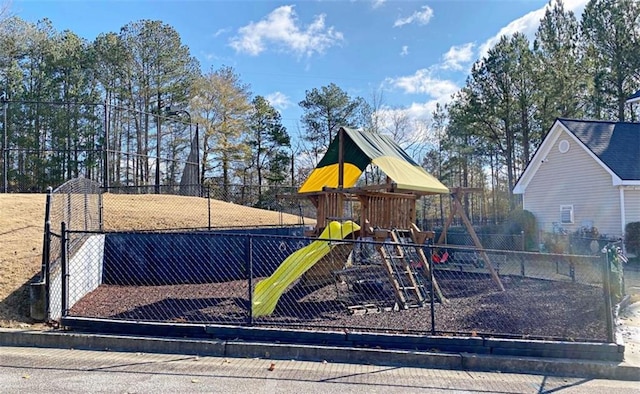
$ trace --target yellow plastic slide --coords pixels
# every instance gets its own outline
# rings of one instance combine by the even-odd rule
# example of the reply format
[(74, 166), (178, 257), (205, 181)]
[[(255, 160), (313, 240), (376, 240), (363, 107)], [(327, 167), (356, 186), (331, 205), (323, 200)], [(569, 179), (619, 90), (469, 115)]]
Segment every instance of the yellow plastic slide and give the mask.
[(343, 239), (351, 233), (360, 229), (359, 225), (351, 221), (347, 221), (343, 224), (333, 220), (324, 230), (318, 239), (310, 244), (296, 251), (286, 258), (270, 277), (263, 280), (256, 284), (253, 295), (252, 315), (255, 317), (270, 315), (274, 311), (278, 301), (288, 286), (301, 276), (323, 257), (330, 252), (332, 248), (331, 240), (338, 240)]

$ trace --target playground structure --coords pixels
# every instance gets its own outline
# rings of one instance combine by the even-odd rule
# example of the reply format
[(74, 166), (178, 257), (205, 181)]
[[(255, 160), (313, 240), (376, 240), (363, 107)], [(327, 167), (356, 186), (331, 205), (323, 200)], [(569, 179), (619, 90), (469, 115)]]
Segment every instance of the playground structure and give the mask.
[[(377, 267), (381, 266), (393, 291), (395, 299), (394, 309), (405, 309), (424, 306), (435, 301), (447, 303), (434, 275), (430, 259), (421, 246), (429, 242), (436, 248), (442, 244), (448, 228), (457, 214), (461, 217), (484, 263), (500, 291), (504, 291), (504, 287), (462, 206), (459, 196), (477, 190), (458, 188), (450, 190), (422, 168), (391, 139), (383, 135), (341, 127), (324, 156), (298, 191), (298, 196), (308, 198), (316, 208), (316, 227), (304, 235), (318, 237), (318, 241), (294, 253), (268, 278), (259, 283), (254, 291), (252, 312), (254, 317), (269, 315), (274, 311), (279, 298), (292, 284), (309, 287), (326, 285), (341, 280), (351, 282), (351, 287), (364, 286), (371, 264), (361, 264), (354, 258), (353, 243), (338, 242), (348, 236), (353, 240), (373, 240), (379, 256)], [(419, 197), (432, 194), (451, 194), (452, 207), (439, 240), (434, 245), (434, 232), (421, 230), (416, 225), (416, 202)], [(387, 176), (384, 184), (356, 186), (359, 177), (371, 163)], [(350, 309), (368, 309), (362, 305), (350, 305)]]
[[(364, 284), (358, 276), (366, 277), (365, 271), (375, 268), (370, 264), (355, 265), (353, 250), (346, 256), (344, 248), (341, 253), (332, 253), (339, 244), (351, 249), (355, 243), (339, 243), (346, 236), (361, 240), (368, 239), (375, 243), (379, 261), (393, 290), (395, 301), (394, 309), (405, 309), (424, 306), (433, 301), (446, 302), (431, 269), (430, 256), (425, 255), (422, 245), (434, 241), (434, 232), (423, 231), (416, 226), (416, 202), (420, 196), (432, 194), (450, 194), (450, 190), (416, 163), (391, 139), (382, 135), (341, 127), (321, 161), (298, 191), (298, 195), (309, 199), (316, 208), (316, 227), (305, 235), (319, 238), (312, 244), (294, 253), (268, 278), (258, 283), (254, 291), (252, 313), (254, 317), (269, 315), (274, 311), (279, 298), (297, 278), (300, 286), (326, 285), (341, 278), (351, 278), (352, 284)], [(386, 176), (386, 184), (356, 186), (359, 177), (369, 164), (376, 165)], [(447, 227), (456, 213), (462, 216), (478, 247), (483, 248), (459, 203), (458, 195), (464, 191), (458, 189), (452, 195), (454, 203)], [(501, 291), (505, 290), (486, 253), (484, 259)], [(341, 222), (352, 231), (342, 232)]]
[(325, 256), (331, 252), (332, 246), (332, 240), (340, 240), (352, 233), (360, 229), (358, 225), (350, 221), (344, 223), (332, 221), (324, 230), (319, 239), (291, 254), (276, 270), (271, 276), (259, 282), (256, 286), (254, 293), (252, 313), (254, 317), (269, 315), (273, 312), (280, 297), (287, 288), (310, 268)]
[(452, 191), (451, 196), (452, 206), (437, 243), (437, 245), (442, 245), (447, 233), (448, 228), (452, 223), (456, 215), (460, 216), (473, 241), (474, 245), (477, 249), (480, 257), (489, 271), (493, 280), (500, 291), (504, 291), (505, 289), (500, 279), (498, 274), (493, 265), (491, 259), (484, 249), (482, 244), (465, 212), (461, 202), (460, 197), (466, 193), (477, 191), (481, 191), (478, 189), (471, 189), (457, 188)]

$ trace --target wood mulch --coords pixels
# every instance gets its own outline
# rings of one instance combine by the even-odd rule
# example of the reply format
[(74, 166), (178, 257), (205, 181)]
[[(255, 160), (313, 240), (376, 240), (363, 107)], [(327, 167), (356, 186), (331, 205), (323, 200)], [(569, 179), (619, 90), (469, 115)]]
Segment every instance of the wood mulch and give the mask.
[[(505, 276), (502, 280), (506, 291), (500, 292), (488, 276), (449, 275), (438, 280), (449, 302), (445, 304), (434, 303), (436, 332), (472, 335), (490, 335), (523, 338), (552, 338), (556, 339), (606, 341), (606, 331), (602, 288), (583, 284)], [(151, 321), (235, 324), (245, 324), (249, 318), (249, 282), (241, 280), (221, 283), (154, 286), (128, 286), (102, 285), (79, 301), (71, 310), (72, 316)], [(388, 332), (431, 332), (431, 314), (429, 306), (395, 311), (390, 308), (394, 303), (393, 293), (386, 288), (365, 294), (341, 283), (333, 284), (310, 290), (297, 286), (283, 294), (273, 315), (255, 320), (255, 324), (292, 326), (315, 329), (352, 329)], [(370, 305), (366, 313), (350, 313), (348, 305)]]

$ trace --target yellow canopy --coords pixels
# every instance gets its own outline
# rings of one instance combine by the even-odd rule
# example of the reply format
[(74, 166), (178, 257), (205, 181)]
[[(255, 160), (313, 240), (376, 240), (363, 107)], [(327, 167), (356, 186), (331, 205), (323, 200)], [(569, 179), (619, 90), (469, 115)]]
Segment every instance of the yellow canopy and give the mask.
[(371, 162), (378, 167), (396, 184), (397, 189), (409, 190), (429, 193), (448, 194), (450, 190), (415, 162), (406, 152), (389, 137), (375, 133), (342, 127), (335, 139), (331, 142), (325, 155), (298, 191), (300, 193), (304, 193), (321, 191), (325, 187), (336, 188), (340, 186), (339, 174), (340, 158), (340, 145), (342, 141), (342, 152), (343, 176), (342, 187), (348, 188), (354, 186), (362, 173)]

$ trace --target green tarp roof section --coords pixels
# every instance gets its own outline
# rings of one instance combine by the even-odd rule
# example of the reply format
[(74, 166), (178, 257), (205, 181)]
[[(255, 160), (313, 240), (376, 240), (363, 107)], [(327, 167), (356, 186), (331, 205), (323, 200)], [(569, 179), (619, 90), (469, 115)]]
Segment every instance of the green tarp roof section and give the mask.
[(449, 193), (449, 189), (438, 180), (427, 172), (420, 166), (394, 141), (390, 138), (384, 135), (346, 128), (342, 128), (349, 137), (360, 149), (367, 156), (388, 176), (395, 182), (398, 188), (402, 189), (445, 194)]
[(347, 135), (351, 138), (364, 154), (372, 160), (382, 156), (397, 157), (415, 166), (419, 165), (399, 146), (390, 138), (384, 135), (347, 128), (343, 128)]
[[(371, 161), (370, 156), (366, 154), (356, 142), (354, 138), (350, 137), (351, 138), (345, 138), (343, 143), (344, 155), (344, 161), (352, 164), (359, 168), (363, 172)], [(339, 138), (335, 137), (330, 144), (323, 158), (321, 159), (316, 168), (321, 168), (339, 163)], [(343, 128), (345, 131), (350, 129)]]
[[(412, 159), (395, 141), (384, 135), (343, 127), (343, 155), (345, 164), (351, 164), (356, 167), (362, 172), (372, 162), (383, 172), (390, 177), (399, 189), (419, 191), (430, 193), (449, 193), (448, 188), (427, 172)], [(328, 171), (334, 171), (329, 168), (339, 163), (339, 146), (340, 140), (338, 135), (331, 142), (325, 155), (321, 160), (318, 165), (301, 188), (304, 192), (315, 191), (320, 191), (329, 178), (334, 179)], [(336, 168), (335, 179), (337, 184), (338, 173)], [(344, 188), (354, 186), (345, 184)]]

